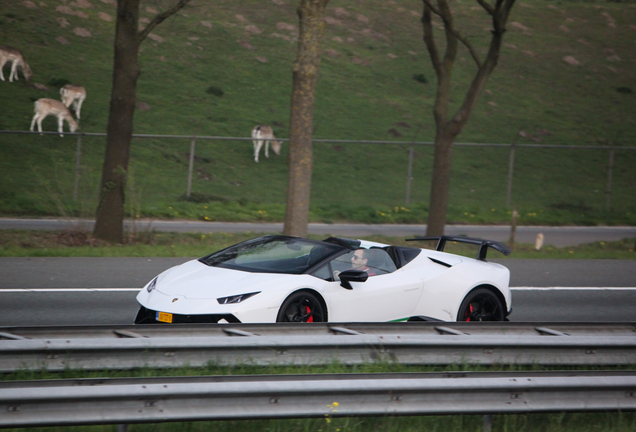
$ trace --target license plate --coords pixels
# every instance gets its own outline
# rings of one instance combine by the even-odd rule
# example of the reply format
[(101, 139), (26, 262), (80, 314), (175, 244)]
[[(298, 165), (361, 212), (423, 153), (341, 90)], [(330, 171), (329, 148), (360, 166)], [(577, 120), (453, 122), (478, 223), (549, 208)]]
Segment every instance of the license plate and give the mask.
[(173, 322), (173, 315), (170, 313), (161, 312), (157, 312), (156, 316), (156, 320), (160, 322), (171, 323)]

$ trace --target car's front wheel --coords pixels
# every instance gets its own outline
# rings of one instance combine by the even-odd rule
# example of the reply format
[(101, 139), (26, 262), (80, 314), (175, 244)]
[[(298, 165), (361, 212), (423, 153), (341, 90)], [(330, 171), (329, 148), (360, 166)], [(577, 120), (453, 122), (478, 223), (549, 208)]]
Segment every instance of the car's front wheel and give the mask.
[(289, 296), (283, 303), (279, 311), (276, 322), (326, 322), (326, 311), (321, 302), (315, 295), (307, 291), (299, 291)]
[(462, 303), (459, 310), (457, 321), (503, 321), (505, 317), (505, 312), (502, 303), (495, 293), (485, 288), (480, 288), (470, 292), (466, 297)]

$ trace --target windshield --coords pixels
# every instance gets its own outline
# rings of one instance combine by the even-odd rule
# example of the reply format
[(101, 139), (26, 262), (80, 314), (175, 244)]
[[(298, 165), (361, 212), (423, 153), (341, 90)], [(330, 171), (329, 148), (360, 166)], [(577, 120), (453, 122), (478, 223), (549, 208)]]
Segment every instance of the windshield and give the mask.
[(325, 258), (343, 250), (342, 246), (293, 237), (281, 236), (264, 236), (240, 243), (202, 258), (199, 261), (207, 265), (253, 272), (296, 274), (302, 274)]

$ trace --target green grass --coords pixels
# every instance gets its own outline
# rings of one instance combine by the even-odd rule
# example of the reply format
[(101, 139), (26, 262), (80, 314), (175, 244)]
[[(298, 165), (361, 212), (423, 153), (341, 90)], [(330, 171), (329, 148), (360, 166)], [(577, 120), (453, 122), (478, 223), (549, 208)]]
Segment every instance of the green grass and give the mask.
[[(636, 142), (636, 59), (633, 54), (634, 3), (618, 3), (538, 0), (515, 5), (498, 66), (458, 142), (634, 146)], [(271, 2), (221, 0), (194, 4), (153, 31), (165, 41), (146, 40), (142, 45), (138, 100), (150, 107), (135, 113), (135, 133), (247, 137), (254, 124), (273, 124), (277, 136), (288, 137), (292, 62), (295, 57), (296, 43), (283, 39), (294, 33), (277, 27), (278, 23), (298, 25), (294, 0), (279, 6)], [(435, 80), (422, 39), (420, 0), (404, 0), (398, 3), (370, 0), (366, 2), (328, 5), (328, 16), (340, 22), (326, 26), (323, 57), (317, 89), (314, 138), (352, 140), (432, 141), (435, 133), (432, 114)], [(281, 221), (284, 216), (287, 182), (287, 149), (255, 165), (250, 141), (198, 141), (192, 201), (185, 200), (190, 139), (134, 139), (127, 199), (129, 216), (235, 221)], [(105, 132), (110, 94), (114, 24), (98, 17), (100, 12), (114, 17), (115, 6), (97, 1), (82, 11), (88, 18), (57, 12), (56, 1), (30, 10), (21, 2), (1, 0), (0, 35), (1, 43), (22, 49), (33, 70), (33, 81), (48, 86), (45, 92), (22, 82), (0, 82), (0, 130), (28, 130), (33, 112), (33, 101), (42, 97), (59, 98), (59, 85), (67, 81), (86, 86), (88, 93), (80, 122), (82, 132)], [(416, 147), (410, 205), (405, 205), (409, 145), (315, 143), (310, 217), (313, 222), (355, 221), (373, 223), (423, 223), (427, 220), (432, 158), (431, 146)], [(636, 150), (616, 150), (610, 211), (605, 209), (609, 154), (607, 150), (517, 148), (511, 205), (520, 207), (520, 223), (557, 225), (636, 224)], [(104, 137), (83, 137), (78, 199), (73, 199), (76, 138), (68, 135), (0, 135), (0, 215), (23, 216), (94, 215), (105, 146)], [(455, 147), (448, 219), (449, 223), (509, 223), (512, 209), (506, 204), (508, 148)], [(483, 53), (488, 37), (486, 16), (469, 2), (454, 4), (458, 26)], [(465, 49), (456, 62), (455, 88), (463, 89), (475, 70)], [(79, 27), (89, 30), (92, 37), (79, 37), (72, 31)], [(581, 64), (573, 67), (562, 58), (573, 55)], [(45, 119), (45, 130), (55, 130), (55, 119)], [(246, 32), (247, 25), (257, 26), (261, 34)], [(455, 107), (461, 102), (462, 90), (452, 98)], [(64, 18), (70, 23), (63, 28), (57, 20)], [(422, 74), (428, 83), (413, 79)], [(143, 18), (152, 16), (142, 6)], [(221, 97), (210, 88), (222, 89)]]
[[(181, 257), (200, 257), (242, 241), (256, 237), (262, 234), (249, 232), (237, 234), (219, 232), (197, 233), (181, 233), (146, 231), (129, 233), (124, 244), (112, 245), (93, 237), (89, 232), (77, 229), (62, 231), (0, 230), (0, 257)], [(537, 252), (533, 245), (517, 243), (512, 254), (507, 257), (493, 250), (488, 256), (492, 258), (584, 259), (636, 259), (635, 239), (626, 239), (618, 242), (599, 242), (572, 247), (561, 248), (546, 246)], [(476, 246), (448, 243), (446, 250), (452, 253), (473, 257), (477, 255)], [(367, 240), (396, 245), (414, 246), (403, 237), (367, 236)], [(310, 238), (321, 240), (326, 236), (310, 235)], [(422, 244), (421, 247), (435, 247)]]

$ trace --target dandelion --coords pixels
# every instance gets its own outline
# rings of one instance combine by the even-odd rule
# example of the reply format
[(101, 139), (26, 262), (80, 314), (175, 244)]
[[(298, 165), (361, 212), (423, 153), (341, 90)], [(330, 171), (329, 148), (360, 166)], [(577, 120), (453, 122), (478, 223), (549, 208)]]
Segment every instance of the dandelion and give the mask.
[(169, 207), (170, 210), (172, 210), (172, 207)]
[(205, 215), (204, 220), (209, 221), (207, 220), (212, 220), (207, 216), (206, 217)]
[(397, 214), (399, 211), (399, 207), (395, 207), (394, 210)]
[(201, 237), (202, 240), (206, 238), (205, 237), (207, 236), (203, 235)]
[(573, 251), (569, 251), (570, 254), (573, 254)]
[(496, 210), (493, 208), (491, 208), (491, 212), (495, 212)]

